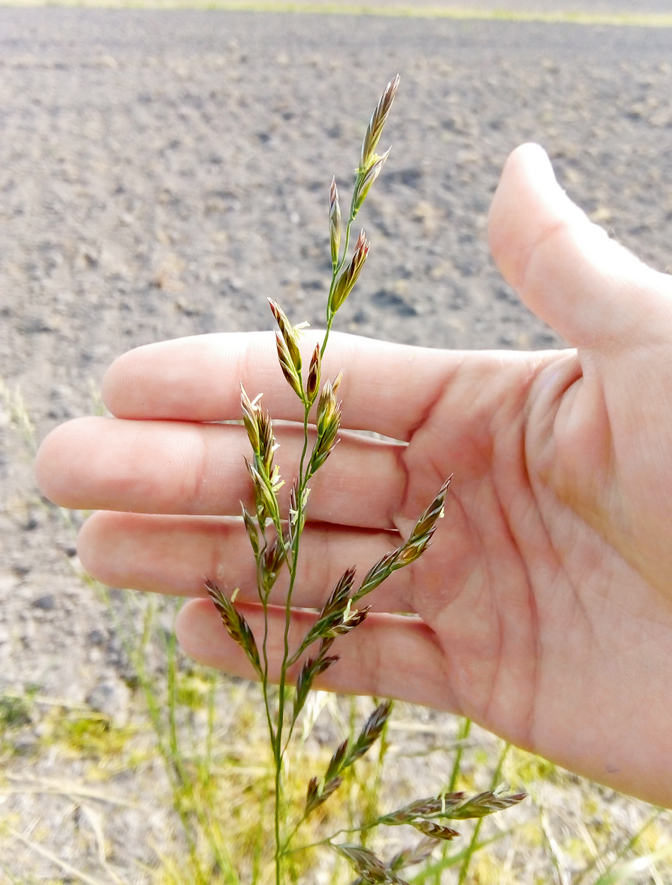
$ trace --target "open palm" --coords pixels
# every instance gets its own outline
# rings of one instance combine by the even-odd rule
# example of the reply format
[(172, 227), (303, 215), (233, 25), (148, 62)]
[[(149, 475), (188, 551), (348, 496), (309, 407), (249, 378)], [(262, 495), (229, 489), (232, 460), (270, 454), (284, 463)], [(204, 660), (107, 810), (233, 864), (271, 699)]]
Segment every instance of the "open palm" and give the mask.
[[(455, 474), (444, 516), (429, 552), (411, 567), (397, 572), (368, 599), (375, 609), (353, 635), (339, 639), (341, 660), (323, 676), (322, 688), (390, 696), (462, 713), (513, 742), (602, 782), (658, 803), (672, 804), (672, 378), (672, 286), (668, 277), (651, 271), (594, 227), (558, 188), (542, 150), (524, 145), (508, 161), (491, 212), (491, 248), (504, 274), (529, 306), (577, 349), (528, 354), (443, 352), (334, 335), (323, 368), (328, 375), (344, 368), (342, 442), (323, 470), (315, 477), (294, 602), (296, 635), (301, 635), (341, 573), (355, 563), (362, 573), (404, 536), (450, 472)], [(232, 590), (239, 585), (248, 622), (260, 631), (252, 557), (237, 512), (252, 493), (242, 460), (248, 441), (242, 426), (211, 423), (239, 418), (239, 380), (252, 395), (264, 390), (264, 403), (277, 421), (279, 467), (289, 479), (302, 442), (296, 400), (278, 370), (272, 336), (264, 334), (203, 336), (139, 348), (116, 361), (105, 378), (104, 398), (115, 419), (83, 418), (59, 428), (42, 443), (37, 475), (47, 496), (68, 507), (99, 509), (81, 531), (79, 550), (84, 566), (105, 582), (170, 593), (204, 597), (203, 574)], [(228, 638), (209, 599), (197, 599), (184, 606), (178, 625), (179, 641), (194, 658), (248, 676), (246, 658)], [(280, 662), (282, 609), (272, 610), (271, 646)], [(387, 439), (364, 437), (361, 430), (373, 430)], [(283, 586), (278, 583), (274, 602), (282, 603)]]

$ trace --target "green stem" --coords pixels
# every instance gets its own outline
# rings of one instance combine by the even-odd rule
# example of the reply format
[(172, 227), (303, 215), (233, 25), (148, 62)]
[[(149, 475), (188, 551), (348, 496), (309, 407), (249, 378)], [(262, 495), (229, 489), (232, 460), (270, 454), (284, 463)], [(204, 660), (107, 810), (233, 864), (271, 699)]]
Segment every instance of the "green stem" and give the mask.
[[(379, 825), (379, 819), (356, 827), (341, 828), (333, 833), (328, 837), (316, 842), (298, 846), (294, 848), (285, 847), (282, 853), (291, 854), (330, 844), (332, 840), (341, 835), (351, 835), (368, 831)], [(292, 832), (291, 839), (295, 835), (299, 828), (306, 819), (305, 814)], [(288, 847), (291, 838), (284, 844)]]
[[(260, 519), (258, 523), (264, 544), (256, 558), (257, 572), (257, 588), (263, 612), (264, 630), (262, 645), (262, 692), (271, 746), (276, 763), (275, 800), (275, 818), (276, 846), (279, 839), (279, 808), (281, 784), (278, 777), (277, 754), (277, 748), (280, 738), (274, 727), (269, 691), (268, 628), (268, 604), (269, 592), (265, 590), (263, 582), (262, 569), (263, 558), (268, 547), (268, 541), (264, 524)], [(281, 883), (281, 870), (278, 866), (279, 859), (276, 851), (276, 882)]]
[[(458, 885), (463, 885), (469, 870), (472, 856), (477, 848), (479, 832), (483, 822), (483, 818), (479, 818), (476, 824), (459, 873)], [(504, 762), (510, 748), (510, 744), (506, 742), (501, 753), (491, 781), (491, 785), (490, 789), (493, 790), (497, 787)]]
[[(283, 738), (288, 663), (290, 658), (289, 649), (289, 633), (291, 621), (291, 607), (293, 592), (296, 580), (301, 532), (297, 531), (292, 541), (291, 550), (291, 563), (288, 559), (290, 577), (285, 606), (285, 618), (283, 644), (283, 656), (280, 673), (278, 707), (274, 752), (275, 762), (275, 839), (276, 885), (282, 885), (282, 859), (284, 855), (280, 835), (283, 798), (282, 793), (282, 766), (284, 753)], [(303, 499), (307, 481), (305, 474), (305, 460), (308, 447), (308, 426), (310, 407), (304, 403), (304, 420), (303, 424), (304, 438), (300, 462), (297, 489), (297, 528), (303, 523)]]
[(455, 792), (458, 778), (461, 772), (461, 763), (464, 747), (464, 742), (470, 733), (471, 723), (471, 719), (463, 718), (458, 734), (458, 745), (449, 783), (447, 792), (451, 793)]
[[(282, 855), (290, 854), (301, 851), (305, 848), (316, 847), (312, 845), (304, 846), (300, 846), (294, 849), (290, 849), (289, 846), (291, 842), (300, 828), (306, 820), (308, 815), (304, 813), (286, 838), (281, 851)], [(316, 845), (323, 844), (324, 843), (316, 843)]]
[[(601, 873), (596, 885), (605, 880), (616, 865), (634, 846), (641, 837), (647, 828), (653, 824), (662, 814), (664, 809), (660, 808), (655, 808), (637, 832), (623, 843), (618, 851), (606, 868)], [(600, 856), (596, 856), (590, 864), (573, 880), (572, 885), (577, 885), (584, 880), (585, 876), (595, 865)]]
[[(287, 739), (283, 746), (283, 737), (285, 714), (285, 699), (288, 669), (291, 663), (289, 648), (289, 634), (291, 622), (291, 604), (297, 573), (301, 531), (297, 531), (291, 543), (291, 562), (288, 555), (289, 550), (285, 550), (285, 557), (289, 571), (289, 585), (286, 596), (283, 653), (279, 679), (279, 691), (275, 738), (272, 742), (275, 762), (275, 851), (276, 885), (282, 885), (282, 857), (289, 852), (288, 847), (304, 817), (281, 846), (280, 832), (283, 800), (282, 791), (282, 764), (294, 727), (292, 722)], [(320, 350), (320, 358), (324, 357), (334, 317), (334, 313), (330, 306), (335, 285), (346, 259), (351, 233), (352, 225), (356, 214), (353, 195), (348, 223), (347, 222), (342, 255), (339, 262), (334, 266), (327, 305), (327, 318), (325, 335)], [(303, 524), (303, 502), (307, 481), (305, 461), (309, 442), (308, 427), (311, 405), (304, 400), (304, 419), (303, 423), (304, 439), (300, 461), (297, 488), (297, 527)], [(267, 637), (265, 632), (264, 640), (265, 672), (264, 689), (266, 692), (267, 674), (266, 645)], [(280, 526), (276, 526), (279, 538), (282, 539), (282, 530)], [(267, 607), (262, 599), (266, 623)], [(269, 726), (273, 735), (272, 725), (269, 718)]]
[(268, 641), (268, 595), (263, 586), (262, 568), (263, 558), (268, 547), (265, 525), (262, 521), (257, 520), (263, 541), (263, 545), (259, 553), (255, 555), (257, 571), (257, 590), (262, 607), (264, 624), (264, 631), (262, 643), (262, 692), (271, 746), (274, 752), (276, 738), (273, 725), (273, 720), (268, 689), (268, 676), (269, 666), (267, 645)]

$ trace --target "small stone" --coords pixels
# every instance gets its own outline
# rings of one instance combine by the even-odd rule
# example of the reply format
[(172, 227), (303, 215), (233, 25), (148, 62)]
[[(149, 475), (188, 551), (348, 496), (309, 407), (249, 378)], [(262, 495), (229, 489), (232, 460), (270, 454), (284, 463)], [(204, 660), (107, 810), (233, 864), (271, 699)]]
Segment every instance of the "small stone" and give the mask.
[(48, 594), (37, 598), (33, 601), (32, 606), (44, 611), (50, 611), (54, 610), (56, 603), (55, 596), (52, 594)]
[(91, 645), (96, 646), (102, 646), (105, 642), (106, 638), (104, 633), (98, 628), (94, 628), (89, 632), (88, 636), (88, 640)]
[(27, 756), (32, 754), (37, 749), (38, 737), (34, 731), (30, 731), (21, 735), (13, 742), (13, 749), (16, 754), (20, 756)]
[(117, 724), (122, 726), (127, 721), (130, 698), (130, 691), (124, 683), (117, 681), (106, 680), (98, 683), (86, 698), (86, 702), (94, 711), (99, 712), (107, 716)]

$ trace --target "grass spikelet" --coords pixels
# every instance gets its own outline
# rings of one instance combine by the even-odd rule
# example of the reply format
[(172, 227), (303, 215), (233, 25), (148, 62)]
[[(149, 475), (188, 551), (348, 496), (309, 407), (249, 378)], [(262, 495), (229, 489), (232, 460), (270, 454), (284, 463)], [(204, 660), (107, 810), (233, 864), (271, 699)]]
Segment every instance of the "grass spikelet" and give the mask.
[(250, 662), (259, 676), (263, 676), (262, 672), (259, 655), (255, 640), (251, 630), (244, 617), (237, 610), (233, 604), (214, 583), (206, 578), (205, 584), (209, 595), (221, 617), (223, 623), (232, 639), (244, 650)]

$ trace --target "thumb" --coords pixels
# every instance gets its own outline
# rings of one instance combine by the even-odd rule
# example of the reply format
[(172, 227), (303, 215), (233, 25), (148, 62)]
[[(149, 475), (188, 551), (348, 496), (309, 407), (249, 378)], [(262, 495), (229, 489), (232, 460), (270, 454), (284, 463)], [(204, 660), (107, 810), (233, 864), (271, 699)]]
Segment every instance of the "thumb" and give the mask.
[(566, 195), (556, 181), (548, 156), (539, 145), (527, 144), (516, 149), (507, 160), (492, 205), (489, 218), (490, 247), (494, 258), (507, 281), (516, 289), (527, 306), (574, 346), (607, 349), (611, 346), (633, 345), (661, 334), (661, 322), (668, 334), (672, 331), (672, 279), (646, 266), (594, 224)]

